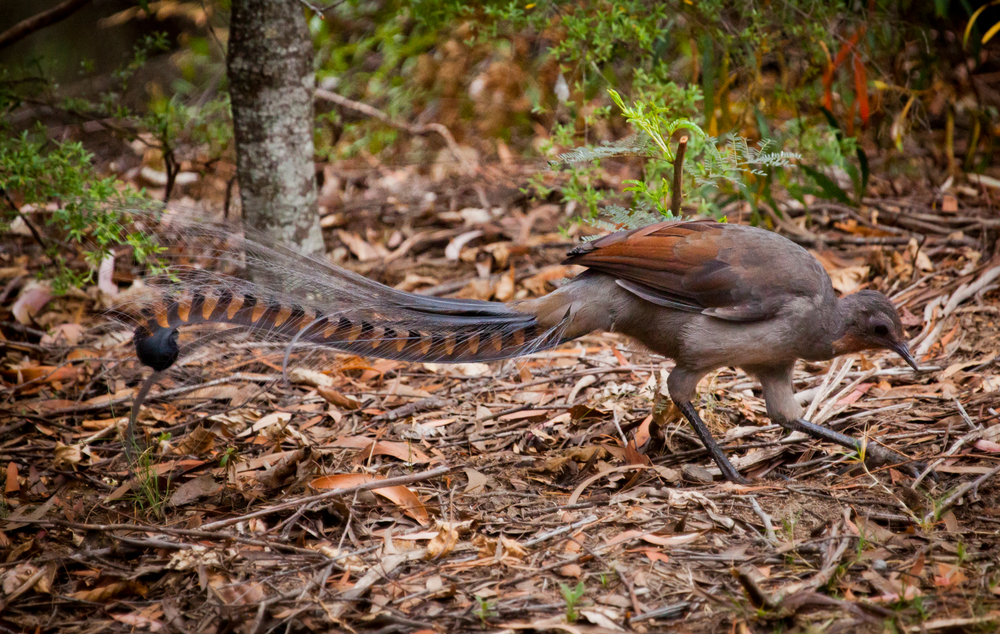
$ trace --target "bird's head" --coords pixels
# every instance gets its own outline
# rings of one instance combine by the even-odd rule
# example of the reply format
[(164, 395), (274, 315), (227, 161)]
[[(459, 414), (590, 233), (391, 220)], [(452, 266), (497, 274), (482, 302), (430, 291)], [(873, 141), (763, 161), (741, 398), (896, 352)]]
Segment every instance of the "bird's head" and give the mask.
[(844, 320), (844, 330), (841, 336), (833, 342), (834, 352), (837, 356), (866, 350), (885, 349), (894, 351), (901, 357), (917, 372), (918, 365), (909, 350), (904, 329), (897, 312), (890, 300), (880, 292), (867, 290), (863, 290), (840, 299), (840, 305)]

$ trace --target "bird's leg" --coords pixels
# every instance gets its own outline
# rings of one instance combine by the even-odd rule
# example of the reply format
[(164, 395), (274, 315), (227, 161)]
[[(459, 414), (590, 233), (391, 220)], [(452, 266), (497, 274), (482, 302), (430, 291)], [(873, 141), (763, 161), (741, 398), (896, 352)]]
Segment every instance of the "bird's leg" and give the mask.
[(808, 421), (802, 417), (802, 409), (795, 399), (792, 378), (794, 363), (780, 366), (762, 366), (744, 368), (760, 380), (769, 416), (772, 421), (789, 430), (803, 432), (813, 437), (842, 446), (864, 456), (874, 464), (896, 464), (917, 477), (922, 470), (920, 463), (912, 462), (905, 456), (880, 445), (864, 443), (854, 438)]
[(706, 425), (701, 419), (690, 401), (675, 401), (676, 406), (692, 426), (708, 452), (719, 467), (724, 477), (729, 481), (740, 484), (749, 484), (749, 480), (741, 476), (728, 459)]
[(785, 420), (780, 417), (775, 417), (775, 422), (792, 431), (801, 431), (819, 439), (824, 440), (845, 447), (871, 459), (875, 463), (885, 465), (898, 465), (916, 478), (925, 468), (921, 463), (912, 461), (902, 454), (877, 444), (871, 443), (864, 443), (850, 436), (843, 434), (801, 418), (790, 420)]

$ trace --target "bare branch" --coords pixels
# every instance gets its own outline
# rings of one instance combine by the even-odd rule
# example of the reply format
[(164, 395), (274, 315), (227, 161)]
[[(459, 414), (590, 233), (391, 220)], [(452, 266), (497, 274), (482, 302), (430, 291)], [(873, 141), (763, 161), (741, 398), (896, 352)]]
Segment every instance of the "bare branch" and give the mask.
[(0, 50), (8, 47), (37, 31), (56, 23), (68, 17), (84, 6), (89, 4), (91, 0), (67, 0), (49, 10), (37, 14), (22, 21), (0, 34)]
[(684, 135), (679, 140), (674, 163), (672, 190), (672, 200), (670, 210), (675, 216), (680, 216), (683, 196), (682, 188), (683, 176), (683, 165), (684, 157), (688, 141), (688, 136)]
[(381, 111), (369, 105), (351, 100), (332, 92), (322, 89), (317, 89), (315, 93), (317, 97), (333, 102), (339, 105), (353, 110), (380, 121), (391, 127), (402, 130), (414, 135), (423, 136), (433, 132), (439, 134), (445, 141), (456, 160), (470, 174), (474, 172), (474, 167), (463, 157), (457, 143), (447, 127), (439, 123), (431, 123), (420, 125), (416, 125), (395, 121)]

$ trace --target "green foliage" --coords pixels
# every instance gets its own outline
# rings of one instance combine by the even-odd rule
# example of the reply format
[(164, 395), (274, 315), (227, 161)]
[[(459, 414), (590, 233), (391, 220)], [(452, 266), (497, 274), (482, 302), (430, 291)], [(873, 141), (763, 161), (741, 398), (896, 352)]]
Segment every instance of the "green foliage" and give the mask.
[[(792, 161), (802, 159), (800, 154), (784, 151), (768, 152), (773, 140), (764, 140), (755, 147), (748, 144), (745, 138), (731, 137), (724, 143), (710, 136), (693, 120), (685, 118), (670, 119), (666, 108), (641, 102), (629, 106), (615, 90), (608, 91), (630, 125), (639, 132), (621, 142), (593, 147), (578, 148), (559, 157), (563, 161), (569, 162), (589, 160), (596, 163), (605, 158), (620, 155), (633, 155), (646, 157), (644, 180), (626, 180), (624, 191), (633, 195), (632, 204), (627, 208), (611, 204), (601, 211), (594, 203), (588, 208), (589, 216), (585, 219), (597, 226), (609, 229), (632, 228), (675, 217), (672, 207), (675, 168), (678, 158), (671, 146), (673, 136), (683, 129), (687, 150), (684, 154), (680, 197), (686, 189), (694, 198), (700, 212), (715, 210), (718, 194), (728, 188), (738, 197), (751, 203), (755, 211), (764, 196), (774, 204), (769, 184), (775, 172), (790, 166)], [(581, 188), (572, 179), (563, 195), (571, 196)], [(596, 218), (602, 211), (610, 218), (605, 222)]]
[(155, 447), (151, 447), (141, 453), (135, 467), (135, 483), (132, 494), (132, 500), (138, 510), (156, 517), (161, 517), (164, 508), (169, 498), (169, 480), (161, 487), (161, 479), (157, 469), (157, 462), (153, 455)]
[(136, 112), (124, 105), (122, 98), (134, 73), (146, 63), (151, 55), (169, 49), (169, 43), (165, 33), (155, 33), (145, 37), (136, 45), (132, 59), (113, 74), (118, 81), (118, 87), (105, 93), (99, 103), (77, 103), (77, 108), (94, 116), (101, 115), (123, 121), (129, 120), (138, 132), (129, 134), (129, 140), (138, 139), (161, 153), (167, 175), (166, 197), (170, 196), (175, 176), (181, 167), (178, 149), (182, 146), (194, 148), (202, 162), (206, 164), (216, 161), (228, 149), (233, 133), (228, 93), (216, 93), (210, 88), (201, 91), (195, 80), (195, 75), (222, 70), (213, 67), (212, 54), (206, 42), (196, 40), (179, 62), (184, 78), (176, 84), (167, 98), (158, 87), (141, 112)]
[(225, 449), (219, 457), (219, 466), (223, 469), (227, 469), (234, 466), (239, 457), (238, 449), (233, 446)]
[[(316, 14), (308, 23), (317, 48), (316, 69), (317, 86), (331, 89), (344, 96), (378, 107), (394, 119), (404, 121), (412, 119), (416, 107), (433, 96), (416, 84), (415, 75), (418, 57), (442, 42), (438, 29), (416, 28), (408, 2), (390, 1), (383, 3), (341, 3), (325, 13), (323, 20)], [(324, 157), (336, 158), (352, 156), (363, 151), (374, 155), (394, 145), (398, 138), (398, 131), (366, 118), (343, 118), (336, 110), (318, 116), (321, 127), (316, 140), (317, 155)], [(338, 129), (335, 139), (329, 129)]]
[(85, 271), (75, 270), (68, 265), (65, 245), (59, 239), (45, 241), (46, 253), (57, 267), (50, 281), (57, 292), (63, 292), (70, 286), (80, 286), (91, 281), (98, 265), (114, 245), (127, 243), (134, 247), (137, 258), (144, 259), (154, 252), (153, 245), (139, 236), (126, 233), (122, 227), (123, 217), (115, 208), (142, 205), (146, 200), (143, 194), (122, 185), (113, 178), (99, 178), (92, 172), (91, 157), (79, 143), (61, 143), (35, 140), (26, 132), (16, 136), (0, 135), (0, 189), (4, 196), (0, 218), (8, 226), (18, 214), (13, 198), (18, 197), (24, 204), (39, 209), (54, 203), (53, 211), (45, 216), (49, 225), (58, 230), (61, 237), (75, 244), (85, 243), (94, 247), (84, 255), (91, 268)]
[(560, 583), (560, 590), (563, 596), (565, 603), (565, 613), (567, 621), (571, 623), (576, 621), (580, 616), (576, 609), (577, 605), (585, 592), (584, 582), (580, 581), (576, 586), (572, 588), (565, 584)]
[[(550, 157), (581, 145), (596, 151), (601, 142), (618, 137), (625, 115), (608, 112), (610, 88), (626, 103), (641, 104), (661, 122), (692, 121), (709, 137), (719, 139), (716, 168), (729, 164), (728, 174), (710, 174), (684, 191), (702, 213), (713, 213), (737, 200), (750, 202), (751, 220), (758, 221), (763, 204), (774, 207), (773, 188), (781, 186), (801, 201), (807, 194), (858, 204), (868, 183), (867, 157), (852, 138), (863, 123), (882, 139), (895, 114), (904, 128), (949, 62), (932, 46), (914, 47), (908, 43), (941, 39), (933, 7), (910, 0), (834, 3), (819, 0), (791, 0), (780, 3), (737, 3), (730, 0), (679, 0), (671, 2), (593, 0), (528, 3), (505, 0), (392, 0), (386, 3), (339, 3), (311, 22), (319, 49), (318, 82), (347, 97), (375, 105), (399, 120), (440, 121), (461, 136), (476, 133), (520, 142), (519, 151)], [(322, 116), (324, 124), (317, 147), (324, 157), (385, 152), (407, 137), (381, 123), (334, 111)], [(619, 196), (598, 184), (601, 171), (594, 156), (564, 168), (569, 181), (560, 192), (592, 218)], [(634, 206), (661, 214), (669, 197), (670, 144), (645, 164), (643, 176), (628, 193)], [(474, 88), (495, 67), (508, 65), (521, 94), (497, 92), (494, 107), (518, 110), (502, 125), (491, 129), (476, 118), (481, 112)], [(766, 159), (783, 152), (800, 154), (804, 168), (794, 173)], [(882, 93), (871, 115), (859, 112), (858, 81), (867, 94)], [(552, 185), (542, 175), (531, 182), (535, 195), (548, 197)], [(698, 137), (688, 148), (692, 158), (710, 144)], [(394, 156), (385, 160), (421, 163), (426, 155)], [(542, 143), (528, 144), (541, 127), (549, 132)], [(868, 74), (857, 78), (852, 50)], [(833, 94), (832, 111), (823, 112), (824, 96)], [(834, 58), (846, 51), (848, 62), (834, 66)], [(404, 147), (427, 146), (423, 140)]]
[(489, 618), (496, 616), (496, 609), (486, 597), (476, 596), (478, 606), (475, 612), (476, 616), (480, 619), (481, 625), (485, 628), (488, 624), (487, 622)]
[[(119, 209), (150, 206), (149, 196), (110, 177), (100, 177), (92, 167), (93, 157), (80, 143), (48, 141), (42, 129), (36, 133), (7, 134), (8, 124), (0, 119), (0, 190), (4, 195), (0, 220), (6, 225), (13, 221), (21, 204), (36, 209), (51, 209), (50, 213), (25, 216), (24, 221), (30, 223), (35, 216), (44, 218), (52, 235), (41, 239), (55, 270), (45, 272), (56, 292), (92, 282), (98, 266), (115, 245), (130, 244), (138, 261), (145, 262), (156, 252), (154, 245), (140, 234), (130, 234), (126, 229), (126, 219)], [(10, 111), (27, 101), (43, 101), (83, 120), (105, 120), (110, 129), (128, 141), (138, 140), (161, 153), (169, 182), (164, 195), (169, 196), (174, 178), (180, 169), (179, 147), (191, 148), (205, 165), (217, 160), (228, 148), (233, 135), (227, 94), (212, 98), (211, 91), (199, 93), (191, 81), (180, 81), (168, 99), (158, 89), (142, 111), (126, 106), (124, 98), (137, 71), (154, 55), (170, 48), (166, 33), (156, 33), (141, 38), (129, 60), (111, 74), (112, 86), (95, 100), (68, 98), (55, 103), (46, 91), (53, 84), (43, 76), (27, 74), (29, 82), (9, 67), (0, 72), (0, 112)], [(75, 250), (81, 251), (89, 268), (84, 271), (72, 266), (66, 255)], [(193, 53), (185, 57), (187, 67), (205, 67), (204, 57)]]

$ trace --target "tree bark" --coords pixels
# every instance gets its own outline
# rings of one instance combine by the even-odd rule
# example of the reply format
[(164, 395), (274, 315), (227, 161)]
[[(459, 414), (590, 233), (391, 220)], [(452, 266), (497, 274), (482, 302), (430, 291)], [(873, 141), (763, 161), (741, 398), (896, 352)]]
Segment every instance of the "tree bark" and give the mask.
[(244, 223), (277, 242), (297, 245), (307, 253), (318, 254), (323, 252), (323, 240), (319, 223), (315, 177), (313, 131), (314, 52), (302, 4), (296, 0), (233, 0), (227, 64), (234, 125), (237, 168)]

